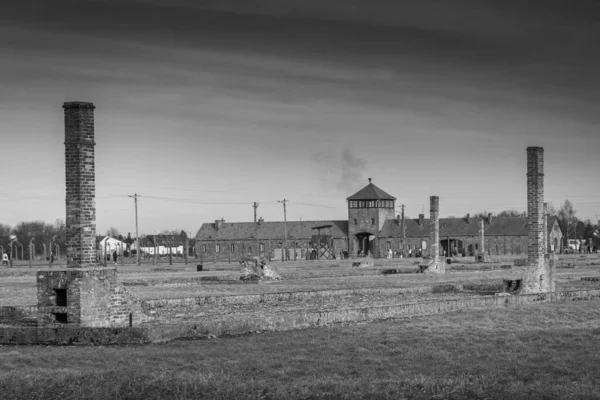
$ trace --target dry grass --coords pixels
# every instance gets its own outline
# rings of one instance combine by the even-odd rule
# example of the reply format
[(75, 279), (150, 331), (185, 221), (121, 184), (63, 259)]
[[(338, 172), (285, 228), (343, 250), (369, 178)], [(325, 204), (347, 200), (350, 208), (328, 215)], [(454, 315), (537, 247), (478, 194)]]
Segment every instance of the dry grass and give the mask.
[(600, 301), (532, 306), (515, 310), (494, 310), (331, 328), (269, 333), (240, 337), (207, 340), (175, 342), (163, 345), (104, 347), (0, 347), (0, 392), (3, 399), (45, 399), (49, 398), (80, 399), (128, 398), (133, 399), (188, 399), (193, 398), (234, 399), (399, 399), (403, 398), (494, 399), (557, 398), (590, 399), (600, 397)]

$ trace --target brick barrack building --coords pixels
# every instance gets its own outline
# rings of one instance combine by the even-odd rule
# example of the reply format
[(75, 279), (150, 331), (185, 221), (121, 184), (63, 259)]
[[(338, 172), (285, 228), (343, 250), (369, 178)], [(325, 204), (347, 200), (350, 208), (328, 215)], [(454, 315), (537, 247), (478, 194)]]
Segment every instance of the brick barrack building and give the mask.
[[(376, 257), (386, 257), (391, 249), (394, 257), (418, 254), (431, 246), (430, 221), (421, 214), (415, 219), (395, 217), (395, 198), (378, 187), (369, 180), (369, 184), (347, 199), (348, 211), (348, 220), (287, 221), (287, 240), (288, 258), (292, 260), (310, 258), (318, 254), (318, 258), (340, 257), (346, 254), (351, 257), (369, 253)], [(474, 256), (480, 251), (480, 226), (483, 221), (484, 251), (488, 255), (528, 254), (528, 221), (526, 216), (502, 217), (472, 217), (468, 214), (463, 218), (439, 218), (439, 247), (441, 255)], [(260, 219), (256, 222), (227, 222), (223, 220), (203, 224), (196, 235), (196, 253), (206, 261), (230, 261), (249, 254), (280, 260), (285, 256), (285, 230), (283, 221), (269, 222)], [(547, 238), (546, 245), (549, 252), (561, 252), (563, 233), (556, 217), (547, 216)], [(443, 212), (443, 197), (439, 207)]]

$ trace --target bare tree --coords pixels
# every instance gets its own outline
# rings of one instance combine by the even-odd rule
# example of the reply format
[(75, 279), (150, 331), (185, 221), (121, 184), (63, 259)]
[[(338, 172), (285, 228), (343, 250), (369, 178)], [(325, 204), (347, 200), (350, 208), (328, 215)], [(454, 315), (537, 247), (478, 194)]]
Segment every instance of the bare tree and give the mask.
[(575, 231), (576, 225), (578, 221), (576, 217), (576, 211), (572, 203), (567, 199), (566, 199), (563, 205), (558, 212), (557, 216), (561, 224), (565, 230), (567, 238), (572, 237), (570, 233)]

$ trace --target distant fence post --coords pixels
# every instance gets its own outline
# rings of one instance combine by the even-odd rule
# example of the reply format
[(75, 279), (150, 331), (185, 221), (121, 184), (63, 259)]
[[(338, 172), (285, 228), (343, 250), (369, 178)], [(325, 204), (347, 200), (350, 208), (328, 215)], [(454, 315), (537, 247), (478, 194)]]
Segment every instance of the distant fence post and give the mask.
[(156, 265), (156, 254), (157, 250), (156, 235), (153, 235), (153, 254), (153, 265)]

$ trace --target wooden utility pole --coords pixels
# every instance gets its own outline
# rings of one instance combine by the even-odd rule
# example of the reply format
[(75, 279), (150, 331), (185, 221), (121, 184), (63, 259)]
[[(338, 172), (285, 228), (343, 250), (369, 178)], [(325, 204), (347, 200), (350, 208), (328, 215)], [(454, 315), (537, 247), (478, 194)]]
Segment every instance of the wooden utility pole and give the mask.
[(254, 212), (254, 221), (256, 224), (257, 220), (257, 209), (259, 205), (259, 203), (255, 202), (254, 201), (252, 208), (253, 206)]
[(286, 207), (286, 203), (290, 200), (286, 200), (285, 198), (280, 201), (278, 199), (278, 202), (283, 204), (284, 216), (284, 248), (285, 254), (284, 261), (287, 261), (288, 257), (287, 250), (287, 224)]
[(401, 225), (402, 243), (402, 247), (401, 251), (402, 257), (406, 257), (405, 250), (405, 239), (406, 241), (405, 234), (405, 211), (404, 213), (405, 206), (403, 203), (401, 206), (402, 210), (401, 215)]
[(135, 210), (135, 214), (136, 236), (136, 252), (137, 264), (141, 266), (140, 250), (140, 246), (138, 228), (138, 212), (137, 199), (141, 196), (136, 193), (133, 195), (128, 195), (128, 197), (130, 197), (134, 199)]

